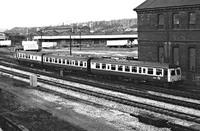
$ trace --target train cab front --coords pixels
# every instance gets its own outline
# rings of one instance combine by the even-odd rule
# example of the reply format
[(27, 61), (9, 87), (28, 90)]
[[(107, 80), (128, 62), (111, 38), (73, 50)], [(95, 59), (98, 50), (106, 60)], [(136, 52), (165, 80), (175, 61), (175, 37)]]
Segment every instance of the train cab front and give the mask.
[(180, 67), (176, 68), (169, 68), (168, 71), (168, 75), (169, 73), (168, 78), (168, 82), (169, 82), (171, 86), (176, 87), (183, 83), (183, 81), (181, 77), (181, 71)]

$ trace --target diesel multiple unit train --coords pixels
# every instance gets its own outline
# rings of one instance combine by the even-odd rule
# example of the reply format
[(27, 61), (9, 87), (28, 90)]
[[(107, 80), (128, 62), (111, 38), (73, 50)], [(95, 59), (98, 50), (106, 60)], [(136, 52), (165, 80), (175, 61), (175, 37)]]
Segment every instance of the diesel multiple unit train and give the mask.
[(115, 60), (111, 60), (107, 59), (90, 57), (70, 56), (56, 54), (37, 52), (18, 51), (15, 56), (17, 61), (22, 64), (34, 65), (38, 65), (42, 67), (43, 68), (48, 68), (50, 67), (54, 69), (70, 70), (74, 70), (78, 72), (82, 72), (90, 74), (109, 76), (112, 76), (112, 78), (124, 78), (135, 81), (139, 81), (155, 83), (159, 83), (165, 85), (179, 83), (182, 81), (181, 78), (181, 70), (179, 66), (166, 63), (161, 63), (145, 62), (141, 61)]

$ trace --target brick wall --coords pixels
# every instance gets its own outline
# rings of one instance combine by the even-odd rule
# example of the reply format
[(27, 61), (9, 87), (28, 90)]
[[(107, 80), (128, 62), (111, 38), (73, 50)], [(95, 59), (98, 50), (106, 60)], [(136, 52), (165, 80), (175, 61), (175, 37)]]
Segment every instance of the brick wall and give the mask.
[[(200, 22), (200, 10), (195, 9), (191, 8), (183, 8), (185, 9), (168, 10), (166, 13), (166, 10), (156, 10), (152, 11), (138, 12), (138, 56), (139, 60), (146, 61), (158, 62), (158, 47), (163, 47), (165, 51), (165, 57), (165, 62), (171, 62), (173, 61), (172, 54), (172, 48), (174, 47), (178, 47), (179, 49), (180, 65), (183, 71), (184, 77), (185, 78), (190, 81), (200, 81), (199, 76), (200, 78)], [(189, 70), (189, 64), (188, 60), (189, 50), (192, 47), (196, 49), (196, 70), (192, 72), (190, 71)], [(194, 29), (188, 29), (188, 13), (190, 12), (196, 12), (196, 28)], [(161, 30), (157, 29), (157, 15), (161, 13), (164, 14), (165, 29)], [(172, 14), (174, 13), (179, 13), (179, 18), (180, 23), (179, 25), (180, 29), (172, 29)], [(171, 45), (166, 45), (169, 41)], [(169, 54), (166, 53), (167, 50)]]

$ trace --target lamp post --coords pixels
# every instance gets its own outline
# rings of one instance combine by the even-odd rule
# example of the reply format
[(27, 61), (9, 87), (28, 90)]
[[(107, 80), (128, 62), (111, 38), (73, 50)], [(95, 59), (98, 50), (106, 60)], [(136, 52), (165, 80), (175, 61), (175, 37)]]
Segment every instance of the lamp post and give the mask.
[(80, 51), (81, 49), (81, 41), (82, 43), (81, 38), (81, 30), (80, 33)]
[(72, 55), (71, 47), (72, 43), (71, 33), (70, 36), (70, 55)]
[(49, 28), (51, 27), (44, 27), (46, 28), (41, 28), (37, 31), (40, 32), (41, 38), (41, 43), (40, 41), (41, 46), (40, 44), (41, 48), (42, 46), (43, 37), (42, 39), (43, 34), (43, 30), (44, 31)]

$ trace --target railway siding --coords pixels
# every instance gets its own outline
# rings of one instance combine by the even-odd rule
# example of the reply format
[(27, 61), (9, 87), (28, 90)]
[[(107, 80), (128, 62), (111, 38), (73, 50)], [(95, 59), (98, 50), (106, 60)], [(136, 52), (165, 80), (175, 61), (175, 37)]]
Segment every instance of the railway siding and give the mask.
[[(83, 94), (78, 94), (78, 95), (74, 92), (71, 92), (69, 93), (69, 91), (66, 91), (70, 94), (72, 94), (76, 94), (76, 97), (83, 97), (85, 95)], [(92, 100), (92, 97), (90, 95), (89, 97), (87, 96), (83, 99), (87, 99)], [(97, 101), (98, 104), (100, 102), (96, 100), (98, 99), (94, 99), (95, 103)], [(112, 105), (111, 107), (114, 108), (112, 107), (116, 107)], [(40, 74), (40, 79), (42, 77)], [(108, 103), (105, 105), (110, 105)], [(80, 86), (80, 84), (77, 85)], [(102, 102), (105, 103), (105, 101)], [(188, 127), (190, 125), (189, 123)], [(131, 112), (134, 113), (136, 112)], [(61, 92), (63, 92), (62, 90)], [(139, 99), (141, 99), (140, 97)], [(191, 125), (193, 125), (192, 123)], [(43, 86), (44, 86), (44, 85), (43, 84)], [(59, 88), (59, 90), (60, 90), (60, 89)], [(104, 91), (104, 93), (105, 93), (105, 92)], [(118, 93), (118, 95), (119, 95), (119, 94)], [(121, 94), (120, 93), (120, 95), (121, 95)], [(135, 99), (135, 98), (134, 97), (134, 99)], [(130, 106), (130, 108), (131, 108), (131, 107)], [(132, 106), (132, 108), (133, 108), (133, 107)], [(126, 112), (127, 112), (127, 111), (126, 110)], [(162, 117), (163, 117), (163, 116), (162, 115)], [(185, 125), (185, 124), (184, 123), (184, 125)]]
[[(200, 117), (200, 111), (180, 106), (170, 104), (153, 100), (143, 98), (135, 96), (129, 95), (123, 93), (115, 92), (108, 90), (97, 88), (93, 86), (90, 86), (73, 82), (67, 81), (62, 80), (46, 76), (41, 75), (37, 75), (42, 79), (52, 81), (57, 83), (61, 83), (69, 86), (73, 86), (78, 88), (85, 89), (97, 92), (108, 94), (114, 96), (115, 96), (126, 99), (136, 101), (134, 102), (144, 103), (150, 105), (156, 106), (159, 107), (163, 107), (167, 109), (174, 110), (179, 112), (183, 112), (188, 114), (195, 115)], [(28, 75), (32, 75), (33, 74), (25, 71), (22, 71), (6, 67), (0, 66), (0, 67), (8, 70), (12, 70), (16, 72), (21, 73)], [(30, 81), (25, 79), (24, 81), (28, 82)], [(198, 100), (189, 100), (192, 102)], [(15, 78), (20, 80), (22, 78)], [(39, 85), (42, 83), (38, 83)], [(180, 99), (179, 97), (176, 99)], [(198, 102), (200, 102), (199, 100)]]

